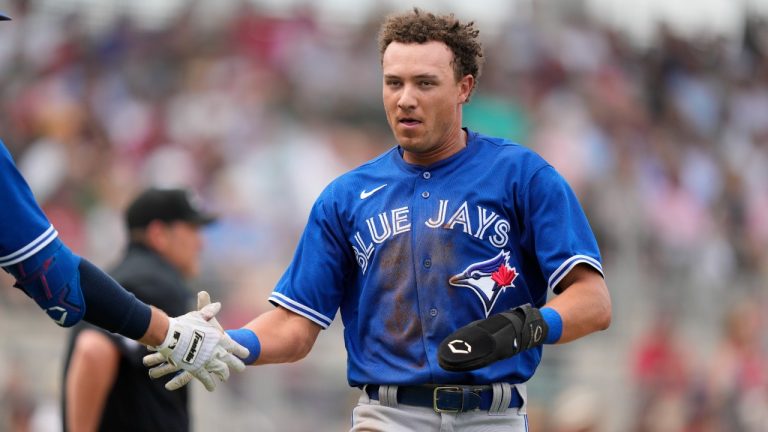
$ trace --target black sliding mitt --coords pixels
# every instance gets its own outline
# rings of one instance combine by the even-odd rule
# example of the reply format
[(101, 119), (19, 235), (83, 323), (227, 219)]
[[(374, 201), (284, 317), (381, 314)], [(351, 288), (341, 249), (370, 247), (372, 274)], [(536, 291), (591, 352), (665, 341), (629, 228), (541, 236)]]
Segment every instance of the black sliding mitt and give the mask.
[(458, 372), (478, 369), (486, 366), (496, 361), (512, 357), (520, 352), (543, 344), (548, 332), (548, 327), (539, 310), (526, 304), (472, 323), (458, 329), (441, 342), (438, 353), (439, 364), (445, 370)]

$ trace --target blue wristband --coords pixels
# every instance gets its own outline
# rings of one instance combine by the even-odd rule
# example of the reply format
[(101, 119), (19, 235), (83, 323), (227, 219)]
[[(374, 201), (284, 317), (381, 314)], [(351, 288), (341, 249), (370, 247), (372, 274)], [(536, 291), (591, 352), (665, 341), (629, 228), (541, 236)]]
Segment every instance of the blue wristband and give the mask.
[(548, 326), (548, 333), (544, 343), (547, 344), (554, 344), (561, 338), (563, 326), (562, 318), (558, 312), (554, 309), (549, 307), (544, 307), (540, 309), (542, 317)]
[(255, 362), (259, 357), (261, 349), (261, 345), (257, 335), (252, 330), (245, 328), (226, 330), (226, 333), (235, 341), (249, 350), (249, 356), (242, 361), (247, 365), (249, 365)]

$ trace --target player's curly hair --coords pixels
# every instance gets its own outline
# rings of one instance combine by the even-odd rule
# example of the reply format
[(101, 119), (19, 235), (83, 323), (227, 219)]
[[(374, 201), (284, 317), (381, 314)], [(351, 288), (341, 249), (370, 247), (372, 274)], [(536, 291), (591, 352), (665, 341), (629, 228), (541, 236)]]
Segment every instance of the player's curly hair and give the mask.
[(378, 39), (381, 58), (389, 44), (393, 42), (406, 43), (425, 43), (431, 41), (437, 41), (445, 43), (454, 54), (453, 65), (457, 81), (467, 74), (474, 76), (476, 85), (481, 72), (483, 57), (482, 47), (478, 40), (479, 30), (474, 28), (474, 22), (462, 23), (452, 14), (446, 15), (437, 15), (415, 8), (411, 12), (389, 15), (380, 28)]

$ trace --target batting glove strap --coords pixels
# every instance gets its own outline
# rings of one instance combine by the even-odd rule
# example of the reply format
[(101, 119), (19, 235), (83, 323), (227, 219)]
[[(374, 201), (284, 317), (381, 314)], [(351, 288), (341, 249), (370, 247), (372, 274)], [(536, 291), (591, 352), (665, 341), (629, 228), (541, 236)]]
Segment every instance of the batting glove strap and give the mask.
[(170, 318), (168, 324), (168, 333), (160, 346), (156, 347), (158, 352), (164, 356), (167, 362), (182, 369), (193, 371), (201, 368), (210, 355), (210, 351), (216, 346), (216, 341), (217, 337), (216, 332), (210, 332), (198, 326), (200, 323), (189, 319), (182, 321), (183, 316), (178, 318)]
[(548, 330), (548, 325), (542, 317), (540, 310), (529, 305), (524, 305), (501, 313), (493, 315), (483, 320), (475, 321), (457, 330), (442, 341), (438, 351), (438, 358), (440, 366), (444, 369), (451, 371), (469, 371), (484, 367), (496, 361), (512, 357), (520, 352), (543, 344), (547, 338)]

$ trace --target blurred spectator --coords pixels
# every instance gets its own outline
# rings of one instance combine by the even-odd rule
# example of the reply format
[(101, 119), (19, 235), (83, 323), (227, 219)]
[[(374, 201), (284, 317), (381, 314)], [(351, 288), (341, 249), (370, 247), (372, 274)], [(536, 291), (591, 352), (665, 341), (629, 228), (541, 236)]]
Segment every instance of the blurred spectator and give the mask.
[(598, 432), (602, 430), (601, 425), (604, 420), (601, 413), (601, 401), (594, 389), (580, 386), (573, 386), (562, 391), (557, 397), (554, 402), (554, 410), (552, 416), (552, 432)]
[(653, 318), (649, 326), (639, 340), (632, 357), (633, 364), (632, 377), (634, 382), (636, 411), (633, 432), (671, 432), (684, 430), (689, 414), (687, 405), (693, 372), (690, 365), (691, 359), (687, 358), (688, 348), (682, 344), (676, 328), (677, 324), (670, 313), (663, 313)]
[(0, 412), (0, 429), (10, 432), (31, 432), (36, 403), (28, 387), (24, 382), (21, 364), (15, 359), (7, 371), (7, 378), (0, 395), (0, 406), (2, 409)]
[(719, 430), (755, 432), (768, 430), (768, 354), (762, 336), (765, 323), (761, 302), (751, 298), (739, 302), (729, 308), (723, 321), (721, 339), (717, 345), (709, 363), (707, 388), (710, 407), (715, 416)]

